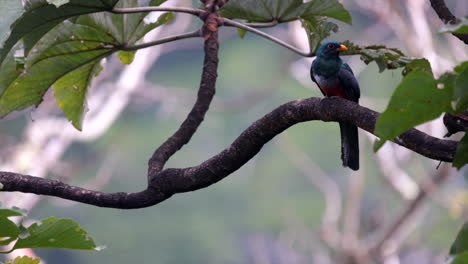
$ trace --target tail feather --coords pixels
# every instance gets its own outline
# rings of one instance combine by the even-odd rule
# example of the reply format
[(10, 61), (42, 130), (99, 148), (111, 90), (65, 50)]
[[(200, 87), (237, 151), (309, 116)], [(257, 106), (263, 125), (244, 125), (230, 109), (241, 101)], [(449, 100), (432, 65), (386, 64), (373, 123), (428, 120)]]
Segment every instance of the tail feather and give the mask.
[(339, 122), (341, 135), (341, 157), (343, 164), (343, 166), (351, 168), (353, 170), (359, 170), (359, 146), (358, 131), (357, 127), (349, 123), (345, 122)]

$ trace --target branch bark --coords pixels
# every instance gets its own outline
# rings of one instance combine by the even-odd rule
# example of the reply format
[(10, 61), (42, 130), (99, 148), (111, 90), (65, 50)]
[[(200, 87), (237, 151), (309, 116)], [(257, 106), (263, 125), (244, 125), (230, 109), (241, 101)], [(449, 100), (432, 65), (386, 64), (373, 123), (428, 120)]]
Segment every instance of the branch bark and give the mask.
[[(229, 146), (221, 152), (197, 166), (186, 168), (169, 168), (156, 172), (150, 168), (150, 174), (154, 173), (146, 190), (135, 193), (108, 193), (96, 192), (65, 184), (58, 181), (7, 172), (0, 172), (0, 182), (3, 186), (2, 191), (17, 191), (52, 196), (98, 206), (125, 209), (148, 207), (160, 203), (174, 194), (198, 190), (218, 182), (238, 169), (258, 153), (267, 142), (288, 128), (298, 123), (312, 120), (333, 121), (347, 121), (371, 133), (373, 132), (378, 113), (369, 109), (344, 99), (336, 97), (329, 98), (312, 98), (296, 100), (280, 106), (254, 123), (248, 128)], [(457, 142), (435, 138), (415, 129), (411, 129), (398, 137), (396, 143), (429, 158), (444, 161), (451, 162), (455, 153)]]
[[(431, 5), (434, 10), (437, 14), (440, 19), (446, 24), (456, 24), (459, 20), (459, 19), (455, 17), (445, 4), (444, 0), (430, 0)], [(468, 45), (468, 34), (452, 34), (456, 37)]]
[(215, 89), (217, 77), (219, 43), (218, 42), (218, 21), (219, 17), (217, 13), (213, 12), (206, 16), (204, 25), (202, 29), (202, 34), (205, 40), (204, 46), (205, 54), (203, 70), (196, 102), (187, 117), (176, 132), (161, 145), (156, 150), (149, 161), (148, 180), (151, 182), (155, 175), (162, 170), (165, 164), (171, 156), (175, 154), (184, 145), (188, 143), (195, 132), (204, 119), (205, 114), (208, 110), (215, 93)]

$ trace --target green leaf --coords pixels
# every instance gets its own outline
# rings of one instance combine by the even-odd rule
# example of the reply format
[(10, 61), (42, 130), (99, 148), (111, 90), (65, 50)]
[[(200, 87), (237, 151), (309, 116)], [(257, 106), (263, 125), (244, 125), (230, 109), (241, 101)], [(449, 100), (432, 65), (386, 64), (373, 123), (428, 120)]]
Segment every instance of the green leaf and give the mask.
[[(14, 238), (18, 237), (20, 231), (16, 224), (10, 220), (6, 218), (0, 218), (0, 238), (11, 237), (9, 238)], [(0, 243), (2, 242), (1, 240)]]
[(428, 60), (424, 59), (416, 59), (407, 64), (403, 72), (403, 75), (406, 75), (413, 71), (415, 71), (424, 72), (432, 75), (432, 69), (430, 64)]
[(84, 113), (87, 112), (86, 99), (87, 88), (96, 72), (97, 72), (96, 68), (100, 68), (99, 59), (82, 66), (75, 70), (68, 73), (57, 81), (53, 86), (54, 92), (54, 96), (56, 99), (58, 105), (63, 111), (68, 119), (72, 121), (73, 126), (80, 131), (82, 130), (82, 122), (84, 117)]
[[(57, 7), (53, 4), (49, 4), (46, 0), (27, 0), (25, 4), (25, 10), (19, 19), (16, 20), (11, 26), (11, 31), (3, 45), (2, 49), (0, 51), (0, 65), (1, 65), (6, 56), (14, 45), (22, 38), (25, 44), (25, 52), (28, 54), (33, 45), (43, 36), (54, 27), (63, 21), (69, 18), (80, 15), (103, 11), (111, 9), (116, 4), (118, 0), (103, 0), (99, 1), (93, 0), (70, 0), (69, 3)], [(54, 1), (54, 3), (58, 3), (58, 1)]]
[(15, 223), (8, 219), (8, 217), (17, 216), (23, 216), (22, 212), (19, 211), (14, 209), (0, 209), (0, 246), (4, 246), (9, 244), (13, 241), (16, 240), (19, 235), (20, 231), (18, 227)]
[(141, 18), (137, 26), (132, 30), (133, 34), (131, 36), (126, 42), (126, 43), (133, 44), (137, 43), (138, 41), (144, 37), (147, 33), (156, 28), (162, 25), (169, 24), (175, 17), (175, 15), (171, 12), (167, 13), (164, 13), (158, 17), (157, 21), (149, 23), (145, 22), (144, 16), (142, 17)]
[(20, 210), (15, 208), (11, 209), (0, 208), (0, 218), (4, 218), (14, 216), (22, 216), (24, 215)]
[[(272, 9), (274, 8), (271, 4), (269, 0), (230, 0), (227, 4), (222, 7), (220, 13), (223, 17), (235, 19), (234, 18), (249, 20), (249, 21), (264, 22), (271, 21), (280, 18), (275, 16)], [(280, 1), (276, 0), (275, 2), (279, 3)]]
[(240, 38), (244, 38), (247, 32), (245, 29), (237, 28), (238, 33), (240, 37)]
[(20, 237), (12, 249), (27, 248), (60, 248), (71, 249), (90, 250), (94, 250), (96, 246), (92, 238), (88, 236), (86, 231), (81, 228), (78, 223), (71, 219), (61, 219), (54, 217), (50, 217), (43, 220), (42, 223), (35, 223), (28, 227), (29, 236), (21, 239)]
[(317, 17), (310, 17), (307, 19), (302, 20), (302, 25), (306, 30), (309, 42), (309, 46), (311, 51), (316, 51), (322, 41), (329, 36), (330, 36), (331, 32), (338, 32), (338, 26), (334, 23), (327, 21), (323, 18)]
[(291, 20), (295, 18), (304, 18), (306, 19), (315, 16), (323, 16), (333, 18), (351, 24), (352, 20), (351, 16), (348, 11), (344, 9), (343, 5), (336, 0), (312, 0), (311, 2), (305, 3), (293, 10), (289, 13), (282, 19), (287, 20)]
[(41, 260), (40, 258), (34, 258), (34, 259), (28, 256), (24, 256), (20, 257), (16, 257), (13, 261), (9, 261), (4, 264), (39, 264)]
[(267, 22), (271, 21), (286, 22), (296, 20), (302, 18), (308, 18), (316, 16), (322, 16), (331, 17), (347, 23), (351, 23), (351, 16), (337, 0), (315, 0), (305, 3), (301, 0), (230, 0), (221, 10), (221, 15), (228, 18), (249, 20), (255, 22)]
[(468, 109), (468, 62), (464, 62), (456, 67), (454, 71), (458, 73), (458, 75), (455, 80), (455, 83), (453, 95), (453, 99), (456, 104), (455, 110), (458, 112), (464, 111), (464, 110)]
[[(453, 166), (457, 168), (457, 169), (461, 169), (462, 167), (468, 163), (468, 133), (465, 132), (465, 134), (461, 141), (458, 143), (456, 153), (453, 162)], [(467, 239), (467, 249), (466, 249), (468, 252), (468, 236)]]
[(439, 81), (435, 80), (431, 73), (427, 72), (426, 70), (414, 70), (407, 75), (398, 86), (392, 96), (386, 109), (380, 116), (377, 121), (375, 129), (375, 134), (382, 140), (373, 147), (375, 151), (382, 146), (385, 141), (393, 139), (409, 129), (415, 126), (436, 118), (444, 112), (450, 112), (451, 108), (450, 104), (453, 88), (453, 75), (445, 75)]
[(131, 64), (133, 62), (136, 51), (119, 51), (118, 53), (118, 57), (123, 64)]
[(468, 34), (468, 18), (465, 18), (456, 24), (447, 24), (442, 27), (439, 31), (439, 33), (447, 33), (464, 34)]

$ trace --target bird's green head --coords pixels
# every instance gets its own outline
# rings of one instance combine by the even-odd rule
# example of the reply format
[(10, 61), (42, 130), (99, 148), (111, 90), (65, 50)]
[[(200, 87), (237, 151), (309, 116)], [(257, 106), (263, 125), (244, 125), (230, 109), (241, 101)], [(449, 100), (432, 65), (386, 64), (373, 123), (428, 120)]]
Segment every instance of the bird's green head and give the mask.
[(344, 51), (346, 51), (348, 48), (344, 45), (338, 42), (334, 41), (326, 41), (322, 43), (321, 44), (317, 51), (317, 57), (321, 58), (326, 59), (338, 58), (339, 54), (339, 52)]

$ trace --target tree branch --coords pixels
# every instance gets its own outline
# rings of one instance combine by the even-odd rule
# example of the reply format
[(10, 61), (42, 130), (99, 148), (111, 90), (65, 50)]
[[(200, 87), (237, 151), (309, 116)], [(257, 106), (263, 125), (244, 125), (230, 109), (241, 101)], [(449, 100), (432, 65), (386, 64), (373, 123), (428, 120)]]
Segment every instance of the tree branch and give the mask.
[[(455, 17), (445, 4), (444, 0), (430, 0), (431, 5), (434, 10), (437, 14), (440, 19), (446, 24), (454, 24), (458, 23), (459, 19)], [(453, 33), (453, 35), (468, 45), (468, 34), (457, 34)]]
[[(347, 100), (336, 97), (329, 98), (312, 98), (296, 100), (280, 106), (254, 123), (248, 128), (229, 146), (221, 152), (197, 166), (186, 168), (169, 168), (156, 173), (150, 169), (150, 173), (155, 173), (151, 180), (147, 189), (137, 193), (108, 193), (96, 192), (68, 185), (55, 180), (45, 179), (6, 172), (0, 172), (0, 182), (3, 186), (2, 191), (16, 191), (53, 196), (88, 204), (104, 207), (127, 209), (148, 207), (160, 203), (174, 194), (179, 193), (193, 191), (209, 186), (223, 179), (241, 167), (257, 154), (268, 141), (288, 128), (298, 123), (312, 120), (333, 121), (347, 121), (369, 132), (373, 132), (378, 113), (374, 111)], [(396, 143), (429, 158), (449, 162), (453, 160), (457, 144), (456, 141), (435, 138), (415, 129), (411, 129), (398, 137)]]
[(249, 23), (243, 23), (244, 25), (255, 28), (266, 28), (273, 27), (279, 24), (278, 20), (272, 20), (274, 21), (266, 22), (261, 22), (253, 23), (255, 22)]
[(149, 7), (145, 7), (123, 8), (114, 8), (110, 10), (110, 12), (118, 14), (138, 13), (147, 12), (177, 12), (191, 14), (197, 16), (199, 16), (205, 13), (205, 11), (200, 9), (189, 8), (181, 7), (169, 7), (151, 6), (147, 6)]
[[(223, 24), (227, 26), (236, 27), (250, 32), (272, 41), (298, 54), (305, 57), (311, 57), (315, 56), (315, 52), (304, 52), (293, 46), (281, 40), (262, 31), (256, 29), (252, 27), (247, 24), (244, 24), (240, 22), (226, 18), (222, 18)], [(254, 26), (259, 26), (258, 24), (254, 24)]]
[(196, 102), (187, 117), (176, 132), (170, 137), (160, 146), (156, 150), (149, 161), (148, 176), (150, 182), (156, 174), (161, 171), (168, 159), (186, 144), (188, 143), (195, 132), (204, 119), (206, 113), (214, 96), (217, 76), (219, 43), (218, 42), (218, 19), (219, 17), (217, 13), (210, 13), (206, 16), (204, 25), (202, 29), (202, 34), (205, 40), (204, 46), (205, 54), (203, 70)]
[(133, 51), (150, 47), (166, 43), (183, 39), (198, 37), (201, 37), (201, 33), (200, 30), (196, 30), (196, 31), (185, 33), (178, 35), (176, 35), (161, 39), (149, 42), (136, 45), (132, 46), (125, 46), (119, 47), (120, 50), (129, 51)]

